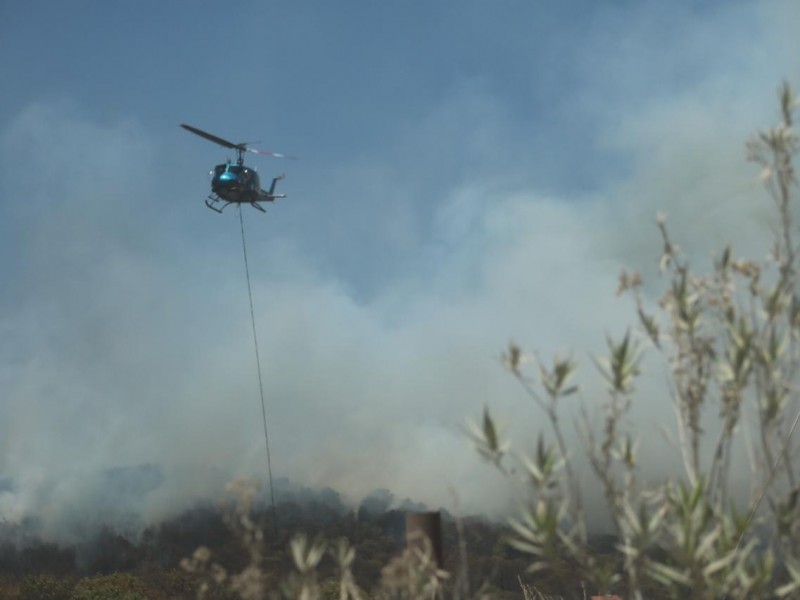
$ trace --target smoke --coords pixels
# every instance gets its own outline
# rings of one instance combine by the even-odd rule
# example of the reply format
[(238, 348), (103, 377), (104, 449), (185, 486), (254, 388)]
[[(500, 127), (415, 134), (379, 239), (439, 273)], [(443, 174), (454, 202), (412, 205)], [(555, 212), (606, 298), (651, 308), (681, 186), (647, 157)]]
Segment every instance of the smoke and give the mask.
[[(439, 140), (433, 151), (482, 144), (480, 152), (463, 156), (474, 169), (459, 169), (456, 155), (428, 195), (420, 191), (436, 177), (436, 161), (429, 155), (416, 162), (376, 158), (355, 160), (333, 186), (325, 167), (305, 172), (291, 197), (264, 216), (244, 209), (274, 473), (308, 486), (330, 486), (357, 500), (377, 487), (433, 505), (499, 514), (521, 499), (473, 454), (461, 425), (489, 404), (523, 452), (544, 428), (544, 420), (497, 360), (510, 338), (542, 355), (573, 351), (582, 366), (583, 402), (594, 411), (603, 394), (588, 357), (603, 350), (607, 333), (617, 335), (635, 322), (631, 305), (614, 294), (622, 267), (654, 274), (659, 246), (653, 219), (663, 209), (683, 249), (703, 265), (713, 249), (734, 238), (741, 253), (766, 253), (770, 204), (743, 158), (744, 137), (775, 118), (772, 91), (790, 63), (762, 70), (761, 38), (735, 52), (730, 63), (671, 94), (626, 96), (650, 66), (636, 62), (615, 94), (604, 87), (590, 107), (586, 101), (602, 84), (587, 74), (583, 89), (563, 102), (599, 120), (597, 146), (626, 164), (587, 192), (543, 190), (522, 173), (543, 153), (567, 159), (571, 149), (557, 140), (538, 141), (512, 164), (502, 141), (513, 126), (502, 102), (478, 83), (459, 88), (398, 144), (397, 156), (424, 139)], [(33, 518), (44, 535), (72, 535), (87, 523), (111, 520), (133, 528), (159, 520), (197, 501), (220, 494), (224, 482), (242, 472), (265, 478), (265, 447), (237, 219), (234, 209), (220, 217), (204, 209), (195, 193), (198, 166), (170, 154), (173, 142), (138, 121), (102, 123), (65, 104), (34, 104), (14, 115), (0, 133), (3, 275), (0, 297), (0, 517), (11, 523)], [(672, 417), (658, 369), (644, 381), (635, 414), (642, 431)], [(650, 443), (643, 451), (650, 472), (669, 470), (663, 446)], [(624, 49), (607, 42), (607, 68), (616, 67)], [(571, 163), (561, 170), (579, 179), (583, 165)], [(772, 45), (788, 44), (789, 36), (776, 33)], [(650, 277), (647, 290), (656, 296), (659, 282)], [(459, 134), (480, 121), (474, 136)]]

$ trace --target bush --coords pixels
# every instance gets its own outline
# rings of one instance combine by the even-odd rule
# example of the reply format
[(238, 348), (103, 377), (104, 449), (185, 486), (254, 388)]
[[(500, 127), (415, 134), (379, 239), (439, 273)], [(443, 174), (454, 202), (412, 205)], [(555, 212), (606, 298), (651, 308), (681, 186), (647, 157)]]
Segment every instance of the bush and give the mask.
[(143, 583), (136, 576), (126, 573), (116, 573), (108, 575), (103, 575), (81, 579), (75, 586), (69, 600), (148, 600)]
[(74, 584), (73, 580), (65, 579), (61, 579), (48, 575), (35, 575), (25, 577), (22, 581), (20, 588), (20, 596), (21, 600), (70, 600)]
[[(762, 262), (736, 257), (730, 246), (722, 250), (709, 274), (696, 274), (670, 237), (663, 215), (656, 218), (663, 248), (660, 266), (669, 283), (657, 307), (650, 307), (644, 298), (642, 276), (622, 272), (619, 291), (632, 296), (642, 329), (608, 341), (608, 355), (595, 361), (608, 389), (599, 429), (584, 412), (578, 423), (589, 463), (603, 494), (617, 538), (617, 561), (601, 562), (589, 543), (581, 486), (566, 445), (560, 417), (563, 400), (579, 391), (571, 382), (577, 366), (573, 360), (556, 357), (549, 365), (537, 361), (512, 343), (504, 356), (506, 366), (549, 419), (555, 443), (540, 436), (535, 457), (522, 459), (520, 467), (532, 489), (532, 504), (514, 523), (513, 547), (532, 556), (534, 571), (552, 571), (569, 564), (573, 580), (589, 582), (599, 593), (621, 593), (625, 598), (727, 599), (800, 597), (800, 473), (796, 471), (797, 446), (790, 443), (800, 415), (796, 391), (800, 372), (800, 278), (792, 199), (796, 189), (793, 161), (800, 145), (792, 121), (798, 103), (787, 84), (780, 89), (782, 123), (747, 142), (748, 158), (758, 164), (775, 208), (777, 225), (770, 257)], [(637, 454), (638, 438), (626, 421), (636, 397), (635, 388), (646, 344), (663, 356), (669, 377), (669, 389), (676, 411), (675, 443), (683, 463), (683, 474), (656, 485), (642, 481)], [(508, 475), (508, 441), (500, 438), (488, 409), (472, 432), (481, 455)], [(731, 470), (735, 455), (744, 450), (753, 462), (754, 491), (748, 501), (738, 503), (731, 490)], [(743, 423), (758, 433), (753, 443), (742, 434)], [(524, 366), (535, 364), (533, 376)]]

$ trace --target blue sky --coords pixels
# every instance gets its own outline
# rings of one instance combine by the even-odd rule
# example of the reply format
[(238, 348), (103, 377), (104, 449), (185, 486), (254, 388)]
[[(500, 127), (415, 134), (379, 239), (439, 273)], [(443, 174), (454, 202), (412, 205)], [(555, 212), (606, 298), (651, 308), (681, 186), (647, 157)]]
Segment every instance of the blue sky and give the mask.
[(97, 472), (107, 467), (157, 463), (172, 473), (165, 484), (136, 507), (148, 520), (218, 490), (214, 477), (188, 477), (194, 468), (211, 466), (221, 477), (264, 470), (256, 378), (236, 212), (217, 215), (203, 207), (210, 167), (226, 159), (226, 151), (178, 128), (183, 121), (234, 141), (258, 141), (263, 148), (300, 156), (299, 162), (247, 157), (265, 178), (284, 171), (286, 198), (262, 213), (244, 209), (276, 471), (308, 485), (333, 485), (355, 497), (381, 485), (432, 503), (451, 503), (450, 487), (459, 489), (461, 507), (499, 510), (509, 498), (485, 495), (487, 474), (471, 453), (458, 424), (488, 403), (510, 422), (538, 422), (495, 358), (510, 338), (539, 351), (572, 350), (591, 371), (587, 354), (602, 348), (605, 332), (620, 332), (632, 319), (631, 307), (613, 297), (617, 273), (626, 266), (653, 273), (659, 249), (652, 217), (662, 209), (700, 261), (725, 240), (761, 253), (768, 204), (743, 156), (745, 136), (776, 120), (775, 90), (783, 78), (797, 85), (799, 8), (793, 2), (442, 2), (309, 2), (25, 2), (0, 6), (0, 67), (7, 89), (0, 99), (0, 277), (0, 473), (16, 481), (13, 491), (0, 492), (0, 513), (8, 519), (35, 512), (54, 527), (92, 502)]

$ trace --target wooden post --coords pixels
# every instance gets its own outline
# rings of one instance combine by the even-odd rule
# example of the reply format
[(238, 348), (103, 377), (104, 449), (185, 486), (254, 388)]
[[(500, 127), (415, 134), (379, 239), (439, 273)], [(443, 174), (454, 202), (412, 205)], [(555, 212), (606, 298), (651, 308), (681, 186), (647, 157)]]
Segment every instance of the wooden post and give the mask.
[(426, 512), (406, 513), (406, 546), (408, 549), (417, 548), (424, 550), (425, 546), (424, 538), (430, 541), (431, 556), (436, 562), (438, 568), (443, 570), (444, 564), (442, 538), (441, 519), (440, 512)]

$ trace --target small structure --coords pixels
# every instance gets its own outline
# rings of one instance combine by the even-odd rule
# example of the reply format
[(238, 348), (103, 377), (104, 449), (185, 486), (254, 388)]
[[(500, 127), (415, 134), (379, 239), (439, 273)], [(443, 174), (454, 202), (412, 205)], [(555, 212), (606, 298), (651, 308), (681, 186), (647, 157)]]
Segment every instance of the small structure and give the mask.
[(426, 540), (429, 544), (431, 556), (436, 562), (438, 568), (443, 569), (444, 564), (441, 523), (441, 516), (439, 512), (415, 512), (406, 514), (406, 548), (417, 548), (426, 552)]

